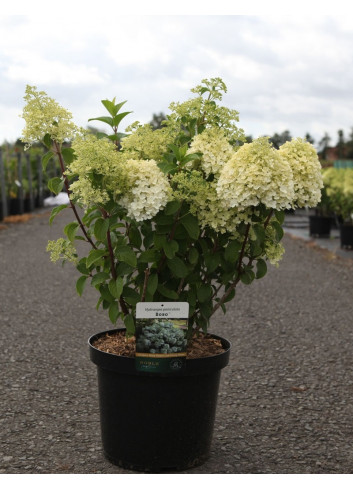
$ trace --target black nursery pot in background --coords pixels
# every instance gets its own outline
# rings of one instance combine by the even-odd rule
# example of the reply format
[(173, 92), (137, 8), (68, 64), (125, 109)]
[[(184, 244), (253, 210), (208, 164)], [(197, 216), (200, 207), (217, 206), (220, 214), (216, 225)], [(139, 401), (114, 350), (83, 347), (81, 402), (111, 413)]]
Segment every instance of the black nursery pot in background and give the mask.
[[(180, 374), (160, 374), (135, 371), (135, 358), (119, 356), (100, 351), (93, 346), (93, 341), (108, 332), (104, 332), (89, 338), (90, 358), (97, 366), (102, 439), (103, 447), (106, 458), (115, 464), (131, 470), (150, 472), (160, 472), (170, 470), (180, 471), (203, 464), (209, 456), (212, 438), (221, 370), (228, 364), (231, 344), (226, 340), (215, 335), (211, 336), (220, 339), (225, 350), (223, 353), (210, 357), (186, 360), (186, 369)], [(118, 330), (110, 330), (109, 334)]]
[(340, 236), (341, 248), (344, 248), (353, 249), (353, 225), (349, 224), (341, 224), (340, 229)]
[(331, 228), (331, 223), (332, 221), (330, 217), (318, 216), (309, 216), (309, 226), (310, 236), (323, 237), (328, 237), (330, 236)]

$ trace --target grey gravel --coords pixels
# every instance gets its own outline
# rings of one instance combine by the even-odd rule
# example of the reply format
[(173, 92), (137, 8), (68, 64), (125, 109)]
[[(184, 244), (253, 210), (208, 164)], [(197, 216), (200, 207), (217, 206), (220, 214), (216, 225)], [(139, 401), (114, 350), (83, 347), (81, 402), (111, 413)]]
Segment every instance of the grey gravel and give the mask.
[[(223, 370), (211, 456), (205, 465), (185, 472), (194, 474), (211, 473), (237, 474), (352, 473), (353, 463), (353, 320), (353, 261), (327, 253), (299, 239), (294, 239), (286, 235), (284, 241), (286, 252), (279, 268), (271, 267), (266, 277), (249, 286), (241, 285), (225, 316), (220, 312), (213, 320), (212, 331), (232, 341), (232, 352), (229, 366)], [(88, 287), (81, 299), (76, 295), (74, 287), (78, 277), (71, 267), (51, 264), (45, 249), (48, 239), (58, 239), (63, 223), (71, 221), (71, 216), (61, 214), (50, 228), (44, 212), (26, 223), (9, 226), (0, 232), (0, 318), (1, 323), (0, 446), (0, 473), (73, 473), (134, 473), (114, 466), (104, 459), (101, 449), (95, 366), (88, 359), (87, 338), (96, 332), (112, 328), (104, 314), (95, 310), (96, 291)]]

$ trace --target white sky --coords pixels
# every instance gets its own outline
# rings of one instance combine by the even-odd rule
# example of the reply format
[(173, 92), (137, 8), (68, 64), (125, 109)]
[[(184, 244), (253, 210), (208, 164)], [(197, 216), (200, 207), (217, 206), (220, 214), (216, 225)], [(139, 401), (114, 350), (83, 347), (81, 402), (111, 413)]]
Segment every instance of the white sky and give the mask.
[(336, 144), (338, 129), (343, 129), (347, 137), (353, 125), (353, 18), (340, 1), (331, 2), (340, 16), (334, 16), (325, 3), (295, 2), (291, 10), (280, 10), (276, 2), (252, 2), (244, 11), (231, 11), (223, 1), (180, 1), (167, 8), (167, 1), (128, 1), (128, 7), (121, 8), (119, 0), (112, 2), (65, 0), (57, 3), (32, 1), (0, 13), (0, 143), (4, 140), (13, 141), (20, 137), (24, 122), (19, 116), (23, 106), (23, 97), (26, 84), (35, 85), (72, 112), (76, 123), (85, 127), (89, 118), (105, 114), (100, 99), (116, 97), (118, 101), (129, 100), (123, 108), (134, 112), (121, 124), (120, 131), (135, 120), (150, 122), (153, 113), (167, 112), (170, 101), (182, 101), (192, 96), (189, 90), (205, 78), (220, 76), (229, 89), (222, 103), (240, 112), (240, 126), (254, 137), (290, 130), (292, 136), (304, 136), (308, 131), (318, 143), (326, 131)]

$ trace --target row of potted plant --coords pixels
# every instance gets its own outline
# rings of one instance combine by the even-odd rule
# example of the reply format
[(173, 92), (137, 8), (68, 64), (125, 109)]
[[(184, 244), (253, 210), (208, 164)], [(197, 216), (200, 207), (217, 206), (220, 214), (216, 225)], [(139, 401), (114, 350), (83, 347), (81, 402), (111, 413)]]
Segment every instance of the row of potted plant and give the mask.
[(48, 182), (50, 178), (59, 173), (58, 163), (53, 159), (51, 163), (50, 173), (43, 173), (41, 160), (44, 152), (43, 148), (33, 147), (25, 154), (21, 149), (16, 151), (17, 148), (0, 148), (1, 153), (0, 157), (1, 173), (3, 181), (0, 190), (0, 219), (4, 218), (3, 205), (3, 200), (6, 200), (6, 210), (7, 215), (15, 215), (33, 211), (35, 208), (39, 208), (43, 206), (43, 199), (51, 194), (48, 188)]
[(329, 236), (331, 231), (332, 223), (335, 223), (339, 229), (340, 235), (341, 247), (346, 248), (353, 248), (353, 168), (338, 168), (330, 167), (322, 170), (324, 187), (322, 189), (322, 195), (320, 203), (315, 208), (315, 215), (310, 216), (310, 235), (321, 237)]
[[(63, 238), (48, 243), (51, 259), (72, 262), (80, 274), (75, 287), (81, 296), (86, 283), (97, 289), (97, 307), (106, 313), (114, 325), (120, 320), (125, 327), (98, 333), (89, 339), (90, 358), (97, 365), (100, 401), (103, 449), (107, 458), (117, 465), (144, 471), (181, 470), (203, 463), (209, 455), (221, 369), (228, 364), (230, 342), (210, 332), (210, 323), (216, 312), (225, 312), (238, 286), (246, 286), (266, 275), (268, 263), (278, 264), (285, 248), (281, 244), (285, 209), (315, 206), (320, 200), (322, 183), (321, 168), (315, 149), (305, 140), (295, 139), (276, 150), (265, 137), (246, 144), (244, 133), (238, 126), (238, 113), (220, 104), (227, 87), (220, 78), (210, 78), (193, 89), (193, 97), (181, 103), (172, 103), (164, 126), (156, 131), (148, 124), (135, 123), (123, 134), (119, 132), (119, 124), (129, 112), (120, 112), (125, 103), (102, 99), (107, 114), (95, 119), (106, 123), (111, 132), (92, 135), (75, 125), (70, 113), (44, 92), (28, 85), (25, 96), (23, 141), (28, 145), (42, 140), (49, 150), (43, 161), (44, 169), (51, 156), (57, 155), (63, 175), (49, 180), (50, 189), (57, 193), (66, 188), (71, 203), (53, 208), (50, 223), (61, 212), (73, 212), (76, 220), (65, 225)], [(136, 309), (138, 305), (155, 304), (157, 310), (168, 302), (186, 304), (189, 310), (185, 335), (189, 349), (199, 346), (198, 351), (215, 341), (221, 350), (200, 358), (186, 357), (185, 369), (171, 373), (137, 371), (135, 360)], [(75, 245), (77, 239), (86, 243), (86, 253), (79, 257)], [(112, 345), (109, 351), (100, 345), (105, 341)], [(62, 146), (68, 139), (73, 143), (70, 148)]]

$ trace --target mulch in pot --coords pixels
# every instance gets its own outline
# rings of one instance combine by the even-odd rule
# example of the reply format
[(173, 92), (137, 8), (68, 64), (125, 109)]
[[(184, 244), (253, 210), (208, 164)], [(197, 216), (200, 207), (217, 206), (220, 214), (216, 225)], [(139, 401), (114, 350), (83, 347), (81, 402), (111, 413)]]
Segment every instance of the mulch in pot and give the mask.
[[(130, 357), (135, 357), (135, 336), (127, 339), (124, 330), (112, 333), (107, 333), (103, 336), (99, 338), (94, 342), (93, 346), (98, 349), (107, 353)], [(187, 358), (189, 359), (200, 358), (217, 355), (218, 354), (223, 353), (224, 349), (219, 339), (213, 338), (209, 335), (200, 334), (199, 336), (192, 339), (187, 349)]]

